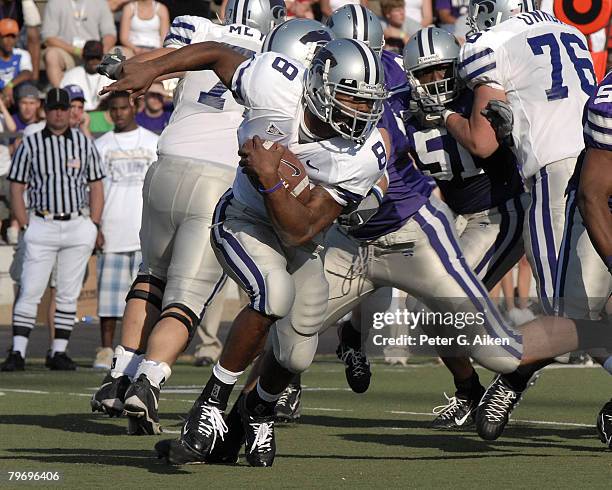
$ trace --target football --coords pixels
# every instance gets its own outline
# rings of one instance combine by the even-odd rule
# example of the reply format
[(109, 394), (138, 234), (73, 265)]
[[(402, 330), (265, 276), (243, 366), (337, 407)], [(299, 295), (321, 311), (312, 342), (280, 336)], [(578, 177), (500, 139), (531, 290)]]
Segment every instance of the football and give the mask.
[[(310, 198), (310, 181), (303, 165), (297, 157), (289, 150), (285, 148), (278, 170), (279, 176), (284, 183), (285, 188), (289, 191), (291, 195), (299, 200), (302, 204), (306, 204)], [(267, 150), (275, 143), (271, 141), (264, 141), (263, 145)]]

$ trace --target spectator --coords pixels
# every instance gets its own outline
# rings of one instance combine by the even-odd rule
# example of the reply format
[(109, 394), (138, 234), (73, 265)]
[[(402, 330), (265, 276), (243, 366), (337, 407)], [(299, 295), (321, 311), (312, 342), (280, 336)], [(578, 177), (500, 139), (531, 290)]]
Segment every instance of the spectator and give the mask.
[[(11, 185), (11, 206), (22, 230), (26, 231), (23, 238), (25, 249), (20, 284), (20, 292), (13, 309), (13, 344), (7, 360), (0, 367), (2, 371), (24, 371), (25, 355), (30, 334), (35, 324), (37, 308), (53, 268), (57, 262), (55, 330), (48, 367), (54, 370), (74, 370), (77, 366), (65, 353), (75, 320), (77, 300), (90, 256), (96, 240), (100, 238), (98, 231), (103, 205), (103, 186), (101, 180), (105, 176), (93, 142), (76, 130), (69, 127), (69, 95), (63, 89), (53, 89), (46, 95), (47, 125), (40, 131), (24, 138), (24, 142), (15, 153), (9, 174)], [(91, 217), (84, 215), (87, 195)], [(30, 212), (26, 207), (24, 196), (26, 188)], [(56, 151), (59, 147), (68, 151)]]
[(43, 24), (42, 35), (46, 48), (44, 52), (44, 57), (48, 79), (53, 87), (60, 87), (62, 80), (62, 74), (80, 63), (86, 41), (91, 40), (101, 41), (102, 47), (102, 53), (109, 52), (116, 42), (116, 33), (112, 15), (106, 2), (98, 0), (49, 0), (46, 7)]
[(408, 34), (402, 30), (405, 19), (405, 0), (381, 0), (381, 8), (384, 19), (383, 23), (385, 42), (385, 49), (400, 54), (402, 54), (405, 45), (409, 38)]
[(101, 226), (103, 237), (102, 253), (98, 254), (98, 315), (100, 319), (101, 337), (102, 346), (97, 353), (93, 368), (110, 369), (113, 356), (113, 339), (117, 321), (122, 318), (125, 305), (125, 298), (136, 275), (141, 261), (139, 233), (142, 208), (142, 188), (146, 172), (151, 164), (156, 160), (157, 135), (139, 126), (135, 120), (136, 110), (130, 101), (128, 92), (114, 92), (108, 99), (111, 118), (115, 126), (113, 131), (108, 132), (96, 140), (96, 147), (108, 173), (104, 181), (105, 206), (102, 217)]
[(83, 89), (85, 96), (85, 111), (91, 111), (96, 110), (99, 104), (100, 100), (99, 92), (103, 87), (113, 82), (110, 79), (98, 73), (96, 69), (103, 56), (103, 44), (99, 41), (91, 40), (86, 42), (83, 47), (82, 54), (84, 61), (84, 65), (75, 67), (67, 71), (61, 80), (61, 86), (72, 85), (77, 85)]
[(431, 25), (433, 21), (433, 15), (432, 0), (405, 0), (405, 18), (404, 25), (402, 30), (410, 37), (423, 27)]
[(343, 6), (347, 4), (360, 4), (365, 7), (368, 7), (368, 0), (320, 0), (320, 4), (321, 12), (324, 17), (329, 17), (334, 11)]
[(37, 88), (31, 84), (25, 83), (16, 88), (17, 98), (17, 113), (13, 116), (17, 131), (21, 131), (28, 125), (38, 121), (38, 110), (40, 107), (40, 94)]
[(157, 82), (152, 85), (146, 93), (144, 97), (144, 109), (136, 115), (136, 122), (141, 126), (159, 135), (167, 125), (170, 119), (172, 111), (165, 109), (164, 98), (169, 96), (162, 84)]
[(13, 88), (20, 83), (32, 79), (32, 65), (30, 55), (27, 51), (15, 47), (19, 29), (16, 21), (9, 18), (0, 19), (0, 89), (5, 97), (9, 106), (14, 104)]
[(26, 32), (26, 42), (25, 46), (21, 45), (18, 40), (18, 47), (26, 47), (31, 57), (33, 69), (33, 78), (37, 81), (39, 76), (41, 44), (40, 33), (41, 17), (38, 8), (33, 0), (0, 0), (0, 19), (8, 18), (13, 19), (17, 22), (20, 32), (25, 26)]
[(440, 26), (442, 28), (452, 33), (463, 43), (468, 30), (467, 19), (469, 0), (435, 0), (435, 6)]
[(129, 49), (135, 54), (139, 54), (153, 49), (160, 48), (169, 30), (169, 15), (167, 7), (154, 0), (138, 0), (129, 3), (124, 6), (121, 20), (120, 31), (120, 38), (121, 44)]
[(313, 0), (286, 0), (287, 14), (287, 19), (296, 18), (303, 18), (314, 19), (314, 13), (312, 9)]

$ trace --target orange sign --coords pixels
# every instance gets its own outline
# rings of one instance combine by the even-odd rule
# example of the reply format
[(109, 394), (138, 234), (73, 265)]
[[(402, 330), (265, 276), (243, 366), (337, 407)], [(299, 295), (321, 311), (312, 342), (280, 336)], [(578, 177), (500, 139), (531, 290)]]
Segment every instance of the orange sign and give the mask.
[(554, 13), (557, 18), (568, 24), (573, 25), (586, 35), (593, 33), (609, 25), (612, 14), (612, 0), (554, 0)]

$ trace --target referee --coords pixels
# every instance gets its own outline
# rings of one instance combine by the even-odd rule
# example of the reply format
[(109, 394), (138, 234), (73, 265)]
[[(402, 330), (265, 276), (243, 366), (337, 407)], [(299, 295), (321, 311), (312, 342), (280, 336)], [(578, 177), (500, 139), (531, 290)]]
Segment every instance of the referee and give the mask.
[[(55, 331), (48, 368), (59, 370), (74, 370), (77, 366), (65, 353), (75, 319), (77, 302), (88, 261), (95, 244), (104, 242), (98, 230), (104, 201), (102, 180), (104, 173), (94, 144), (78, 130), (70, 127), (70, 102), (68, 93), (62, 89), (53, 89), (48, 93), (45, 103), (47, 122), (44, 128), (24, 138), (13, 158), (9, 174), (12, 210), (22, 230), (25, 249), (20, 291), (13, 310), (13, 345), (7, 359), (0, 367), (2, 371), (24, 370), (26, 350), (29, 336), (34, 326), (38, 305), (47, 286), (52, 269), (57, 260)], [(89, 187), (89, 217), (84, 214)], [(28, 213), (23, 193), (27, 191)]]

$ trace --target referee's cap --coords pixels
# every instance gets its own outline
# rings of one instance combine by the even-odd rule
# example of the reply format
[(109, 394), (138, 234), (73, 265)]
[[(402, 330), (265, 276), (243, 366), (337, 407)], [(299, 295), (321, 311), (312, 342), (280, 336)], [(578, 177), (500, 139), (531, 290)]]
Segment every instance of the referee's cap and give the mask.
[(45, 109), (50, 110), (61, 108), (67, 109), (70, 108), (70, 98), (68, 93), (66, 90), (58, 88), (52, 88), (47, 94), (45, 101)]

